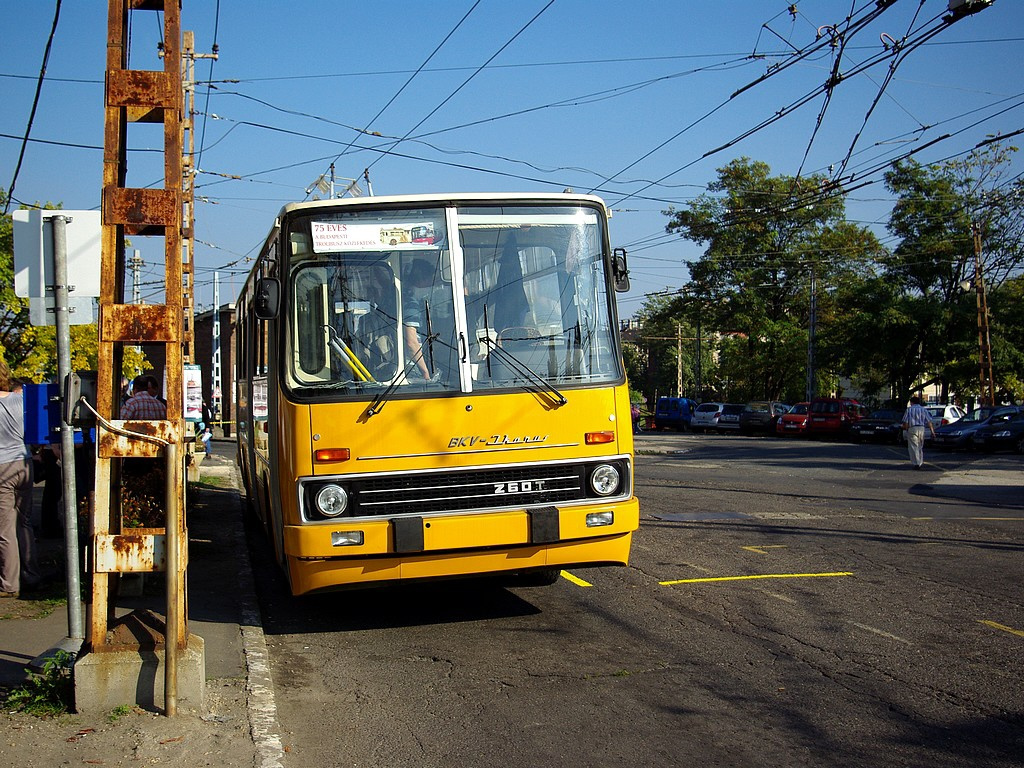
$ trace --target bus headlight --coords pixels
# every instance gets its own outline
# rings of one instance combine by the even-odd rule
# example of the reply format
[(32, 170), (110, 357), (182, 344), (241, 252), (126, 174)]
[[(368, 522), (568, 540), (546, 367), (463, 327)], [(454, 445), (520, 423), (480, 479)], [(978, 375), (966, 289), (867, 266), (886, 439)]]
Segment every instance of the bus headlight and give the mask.
[(608, 464), (603, 464), (596, 467), (592, 472), (590, 476), (590, 484), (593, 491), (600, 496), (607, 496), (612, 494), (618, 489), (620, 482), (620, 475), (619, 471), (615, 466)]
[(329, 484), (324, 486), (316, 493), (315, 502), (317, 510), (321, 515), (331, 518), (336, 517), (344, 513), (348, 506), (348, 495), (344, 488), (335, 484)]

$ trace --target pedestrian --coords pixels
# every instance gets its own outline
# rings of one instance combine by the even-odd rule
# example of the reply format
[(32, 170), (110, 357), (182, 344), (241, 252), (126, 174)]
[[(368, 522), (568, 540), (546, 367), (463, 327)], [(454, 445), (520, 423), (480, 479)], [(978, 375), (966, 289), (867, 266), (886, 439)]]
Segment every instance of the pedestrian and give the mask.
[(121, 407), (121, 420), (166, 420), (166, 405), (154, 394), (159, 391), (154, 376), (140, 375), (133, 380), (133, 396)]
[(0, 599), (18, 598), (20, 593), (35, 588), (40, 583), (35, 568), (35, 537), (31, 522), (33, 474), (31, 453), (25, 443), (24, 420), (24, 404), (21, 381), (12, 381), (7, 364), (0, 358)]
[(934, 425), (928, 412), (922, 405), (920, 397), (915, 395), (910, 400), (910, 404), (903, 417), (902, 427), (905, 432), (909, 456), (913, 469), (920, 470), (924, 461), (923, 454), (923, 449), (925, 437), (925, 429), (929, 429), (933, 439), (935, 435)]

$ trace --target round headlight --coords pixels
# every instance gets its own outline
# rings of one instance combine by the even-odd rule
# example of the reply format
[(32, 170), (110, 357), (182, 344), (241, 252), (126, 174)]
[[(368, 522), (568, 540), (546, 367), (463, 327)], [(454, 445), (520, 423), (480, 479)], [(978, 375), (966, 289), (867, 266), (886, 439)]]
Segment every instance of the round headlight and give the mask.
[(607, 464), (602, 464), (595, 468), (591, 474), (590, 479), (590, 483), (591, 487), (595, 493), (601, 496), (606, 496), (615, 492), (620, 484), (620, 475), (619, 471), (615, 466)]
[(336, 517), (342, 514), (346, 509), (348, 505), (348, 496), (346, 491), (340, 485), (330, 484), (321, 488), (317, 493), (315, 499), (318, 512), (326, 517)]

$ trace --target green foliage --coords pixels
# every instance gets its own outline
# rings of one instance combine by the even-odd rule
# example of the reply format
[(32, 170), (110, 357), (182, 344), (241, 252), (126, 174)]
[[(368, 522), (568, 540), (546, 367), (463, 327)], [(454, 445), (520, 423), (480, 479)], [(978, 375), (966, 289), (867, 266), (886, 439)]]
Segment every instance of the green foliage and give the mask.
[[(7, 362), (13, 374), (40, 383), (54, 378), (57, 373), (57, 357), (55, 328), (51, 326), (32, 326), (29, 322), (29, 300), (15, 296), (13, 283), (14, 269), (13, 218), (8, 214), (0, 216), (0, 357)], [(75, 371), (97, 370), (98, 333), (96, 324), (70, 326), (71, 350), (71, 368)], [(144, 354), (134, 347), (128, 346), (123, 349), (122, 375), (130, 378), (152, 367)], [(4, 191), (0, 188), (0, 206), (6, 199)], [(57, 209), (61, 206), (47, 203), (45, 209)]]
[(1024, 180), (1012, 175), (1010, 159), (1016, 148), (993, 142), (967, 156), (929, 167), (908, 160), (894, 165), (885, 181), (895, 200), (888, 227), (897, 244), (890, 253), (870, 230), (845, 220), (845, 194), (826, 178), (773, 176), (767, 164), (740, 157), (719, 170), (707, 191), (682, 210), (669, 209), (667, 229), (705, 247), (703, 255), (690, 266), (691, 281), (673, 293), (650, 298), (638, 315), (644, 326), (632, 355), (627, 358), (631, 383), (646, 393), (674, 394), (677, 363), (683, 368), (684, 394), (695, 379), (695, 347), (692, 341), (677, 347), (673, 336), (695, 337), (698, 321), (702, 324), (703, 351), (714, 356), (701, 361), (705, 397), (738, 401), (764, 397), (795, 401), (804, 399), (812, 276), (816, 277), (816, 395), (836, 392), (843, 377), (871, 398), (901, 402), (915, 389), (937, 383), (942, 401), (978, 396), (979, 358), (976, 253), (988, 298), (992, 355), (998, 400), (1020, 401), (1024, 391), (1024, 291), (1024, 212)]
[(74, 655), (64, 651), (57, 651), (54, 656), (45, 660), (41, 674), (32, 674), (22, 686), (11, 691), (6, 700), (6, 707), (11, 710), (24, 712), (37, 717), (50, 717), (67, 712), (71, 709), (73, 702), (73, 691), (72, 670)]
[[(703, 299), (704, 327), (723, 334), (719, 366), (710, 380), (721, 397), (738, 401), (756, 398), (801, 400), (805, 389), (812, 272), (817, 280), (817, 325), (819, 333), (835, 321), (838, 311), (828, 289), (833, 286), (865, 279), (869, 274), (868, 264), (885, 252), (870, 231), (846, 222), (842, 191), (831, 189), (827, 178), (772, 176), (768, 164), (741, 158), (718, 170), (718, 178), (685, 210), (669, 209), (667, 230), (707, 246), (703, 256), (691, 266), (691, 295)], [(824, 362), (835, 366), (847, 362), (826, 356)]]
[[(888, 260), (883, 263), (880, 278), (892, 286), (900, 322), (879, 328), (874, 338), (876, 356), (889, 358), (889, 379), (903, 396), (922, 382), (937, 381), (945, 392), (979, 395), (976, 274), (976, 257), (991, 303), (1000, 306), (1000, 315), (1013, 316), (1008, 304), (1000, 299), (1003, 289), (1024, 264), (1024, 252), (1021, 248), (1021, 180), (1003, 181), (1014, 148), (993, 144), (962, 158), (926, 167), (911, 161), (897, 163), (886, 176), (886, 185), (897, 197), (888, 228), (901, 242)], [(1012, 382), (1023, 373), (1016, 350), (1016, 337), (1002, 332), (1003, 328), (994, 318), (991, 333), (995, 378), (1004, 397), (1011, 397)]]

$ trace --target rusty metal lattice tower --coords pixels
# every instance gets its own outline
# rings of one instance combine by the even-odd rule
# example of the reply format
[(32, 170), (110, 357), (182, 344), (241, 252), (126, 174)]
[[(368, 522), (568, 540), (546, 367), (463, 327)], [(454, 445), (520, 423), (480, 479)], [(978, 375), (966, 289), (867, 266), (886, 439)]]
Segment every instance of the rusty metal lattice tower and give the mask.
[[(123, 573), (167, 570), (166, 666), (172, 676), (177, 650), (187, 644), (184, 575), (187, 556), (181, 443), (185, 435), (183, 403), (183, 359), (187, 336), (183, 289), (182, 96), (180, 0), (108, 0), (108, 34), (105, 93), (105, 130), (102, 205), (102, 276), (99, 323), (97, 407), (101, 420), (97, 427), (98, 454), (91, 534), (92, 595), (89, 603), (86, 650), (96, 653), (125, 647), (122, 641), (111, 637), (115, 580)], [(160, 421), (119, 421), (123, 348), (135, 344), (164, 345), (167, 418)], [(125, 459), (144, 459), (166, 466), (166, 522), (164, 528), (128, 528), (123, 525), (121, 483)], [(165, 257), (164, 303), (125, 303), (125, 238), (163, 238)], [(163, 188), (126, 187), (129, 130), (138, 123), (163, 124)], [(130, 20), (135, 12), (162, 14), (163, 70), (137, 70), (128, 67)], [(173, 696), (174, 680), (169, 678), (165, 696)], [(173, 714), (173, 699), (168, 698), (168, 714)]]

